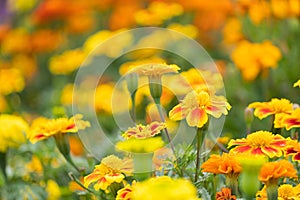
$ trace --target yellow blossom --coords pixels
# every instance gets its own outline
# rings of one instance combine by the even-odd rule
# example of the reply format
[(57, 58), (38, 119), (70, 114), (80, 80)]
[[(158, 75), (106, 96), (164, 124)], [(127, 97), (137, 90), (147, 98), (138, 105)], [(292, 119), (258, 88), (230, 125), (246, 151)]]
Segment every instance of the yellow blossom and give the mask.
[(86, 53), (79, 49), (75, 49), (73, 50), (69, 50), (64, 52), (60, 55), (53, 56), (50, 60), (49, 67), (50, 72), (56, 75), (65, 75), (71, 73), (80, 67), (86, 57)]
[(167, 28), (184, 34), (194, 39), (198, 36), (198, 32), (199, 32), (196, 26), (190, 24), (184, 25), (177, 23), (174, 23), (170, 24)]
[(152, 178), (143, 182), (139, 182), (135, 185), (133, 186), (132, 191), (132, 200), (145, 200), (162, 199), (166, 199), (195, 200), (200, 200), (197, 196), (197, 192), (195, 187), (192, 183), (185, 179), (173, 179), (167, 176), (164, 176), (160, 177)]
[(61, 195), (61, 193), (59, 185), (53, 180), (49, 179), (47, 182), (47, 185), (46, 190), (48, 194), (47, 200), (55, 200), (60, 199)]
[(249, 16), (252, 22), (257, 25), (259, 24), (265, 19), (269, 18), (271, 14), (270, 5), (269, 7), (269, 2), (265, 1), (255, 1), (251, 4), (250, 5), (249, 12)]
[(60, 100), (63, 105), (72, 105), (73, 101), (73, 93), (74, 85), (72, 84), (67, 84), (67, 86), (66, 84), (62, 90)]
[(22, 74), (19, 69), (13, 68), (5, 68), (1, 69), (0, 67), (0, 94), (7, 95), (14, 92), (19, 92), (23, 90), (25, 86), (25, 82), (23, 77)]
[(155, 121), (145, 126), (141, 124), (138, 125), (134, 127), (129, 128), (121, 135), (126, 139), (132, 138), (143, 139), (153, 137), (158, 134), (161, 133), (159, 132), (165, 128), (166, 128), (166, 124), (161, 122), (157, 122)]
[(21, 117), (13, 115), (1, 114), (0, 117), (0, 152), (6, 152), (8, 148), (17, 148), (18, 146), (26, 142), (26, 137), (25, 137), (29, 130), (29, 126), (28, 125)]
[(11, 0), (7, 3), (9, 3), (9, 7), (12, 11), (23, 12), (27, 11), (31, 9), (36, 5), (37, 1), (37, 0)]
[(116, 145), (116, 148), (123, 151), (126, 151), (134, 153), (148, 153), (153, 152), (164, 146), (164, 142), (161, 137), (153, 137), (151, 138), (141, 139), (131, 138), (127, 140), (118, 142)]
[(235, 43), (243, 39), (242, 29), (242, 25), (240, 21), (236, 18), (230, 18), (226, 23), (222, 31), (223, 33), (224, 42), (227, 44), (230, 44)]
[(26, 164), (25, 168), (30, 172), (32, 172), (40, 174), (43, 172), (43, 168), (42, 164), (40, 160), (37, 156), (32, 156), (32, 158), (30, 162)]
[(7, 104), (5, 97), (2, 95), (0, 95), (0, 113), (2, 113), (6, 110), (8, 105)]
[(4, 38), (2, 44), (2, 52), (5, 54), (22, 53), (26, 53), (30, 52), (31, 48), (30, 42), (30, 38), (28, 32), (24, 29), (18, 28), (20, 29), (14, 29), (9, 32)]
[(293, 87), (298, 87), (296, 86), (300, 87), (300, 78), (298, 81), (294, 83)]
[(86, 127), (90, 127), (90, 123), (87, 121), (83, 121), (82, 118), (83, 116), (79, 114), (75, 115), (75, 116), (68, 119), (68, 118), (49, 119), (41, 117), (34, 120), (31, 126), (31, 130), (29, 134), (27, 136), (29, 139), (31, 143), (35, 143), (40, 140), (46, 139), (57, 134), (62, 133), (73, 133), (86, 128)]

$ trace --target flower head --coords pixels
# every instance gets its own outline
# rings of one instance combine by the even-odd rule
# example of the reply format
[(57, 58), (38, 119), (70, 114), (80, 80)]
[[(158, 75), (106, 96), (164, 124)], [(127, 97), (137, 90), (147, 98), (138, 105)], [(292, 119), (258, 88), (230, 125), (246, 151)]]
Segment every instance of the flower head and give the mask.
[(78, 131), (90, 126), (90, 123), (87, 121), (83, 121), (82, 119), (82, 115), (78, 114), (69, 119), (67, 118), (50, 119), (44, 118), (38, 118), (34, 120), (31, 126), (31, 130), (29, 134), (26, 136), (29, 138), (30, 142), (34, 143), (40, 140), (46, 139), (59, 133), (71, 133), (78, 132)]
[(5, 68), (1, 69), (0, 67), (0, 94), (6, 95), (10, 94), (14, 92), (19, 92), (23, 90), (25, 86), (25, 81), (23, 76), (20, 70), (16, 68)]
[(298, 81), (294, 83), (293, 87), (298, 87), (296, 86), (300, 87), (300, 78)]
[(300, 108), (296, 108), (298, 109), (293, 110), (290, 115), (286, 115), (282, 116), (281, 124), (288, 130), (292, 129), (290, 128), (295, 128), (300, 127)]
[(260, 171), (259, 180), (263, 182), (268, 186), (268, 184), (276, 183), (277, 184), (277, 180), (280, 178), (286, 177), (289, 178), (297, 178), (297, 172), (293, 165), (293, 164), (286, 160), (282, 160), (275, 162), (271, 162), (265, 163), (262, 167)]
[(182, 102), (175, 106), (169, 113), (170, 119), (176, 121), (181, 119), (186, 118), (187, 122), (189, 126), (196, 126), (200, 128), (206, 124), (208, 120), (208, 114), (212, 115), (213, 117), (217, 118), (221, 117), (222, 114), (227, 115), (231, 107), (229, 103), (227, 102), (225, 97), (221, 96), (210, 95), (208, 92), (201, 90), (193, 90), (192, 92), (188, 93), (182, 101)]
[(115, 182), (120, 184), (125, 177), (123, 174), (130, 174), (132, 170), (132, 164), (131, 160), (127, 159), (123, 159), (123, 160), (113, 155), (111, 155), (102, 159), (101, 163), (98, 165), (96, 165), (94, 171), (90, 174), (84, 177), (84, 186), (87, 187), (92, 183), (94, 183), (94, 189), (97, 190), (101, 189), (109, 193), (108, 189), (109, 185)]
[(139, 139), (135, 138), (131, 138), (127, 140), (118, 142), (116, 145), (116, 148), (123, 151), (126, 151), (134, 153), (148, 153), (153, 152), (163, 147), (164, 146), (164, 142), (161, 137), (150, 137), (152, 138)]
[(201, 167), (203, 172), (207, 172), (215, 174), (224, 174), (230, 176), (236, 176), (241, 172), (242, 168), (240, 164), (235, 158), (232, 154), (224, 153), (220, 156), (221, 155), (214, 155), (216, 154), (211, 155), (209, 159), (204, 163), (203, 163)]
[(0, 152), (6, 152), (8, 148), (15, 148), (19, 146), (24, 143), (25, 143), (26, 139), (25, 136), (28, 131), (29, 131), (29, 127), (28, 125), (21, 117), (13, 115), (1, 114), (0, 117)]
[(222, 188), (221, 191), (220, 191), (216, 193), (216, 200), (236, 200), (236, 196), (234, 195), (232, 195), (231, 190), (230, 188)]
[(275, 157), (279, 157), (283, 155), (283, 151), (286, 147), (287, 143), (286, 139), (280, 135), (274, 135), (270, 132), (266, 131), (258, 131), (251, 134), (250, 134), (245, 138), (240, 139), (232, 140), (229, 142), (228, 147), (230, 147), (236, 145), (238, 145), (229, 151), (231, 152), (238, 153), (249, 153), (253, 155), (265, 155), (271, 158)]
[(252, 103), (247, 107), (252, 108), (254, 108), (255, 109), (254, 114), (256, 116), (260, 119), (262, 119), (270, 115), (276, 114), (275, 115), (275, 119), (278, 114), (282, 114), (283, 113), (287, 114), (291, 113), (293, 109), (293, 105), (289, 100), (285, 99), (279, 99), (275, 98), (268, 102), (256, 102)]
[(178, 73), (178, 72), (180, 69), (177, 65), (173, 64), (169, 65), (164, 63), (158, 64), (159, 63), (156, 63), (152, 64), (144, 64), (136, 67), (131, 70), (130, 69), (130, 73), (136, 73), (142, 76), (155, 76), (153, 77), (162, 76), (163, 74), (172, 73)]
[(116, 198), (116, 200), (131, 200), (132, 196), (132, 186), (128, 184), (125, 187), (119, 190), (118, 190)]
[(143, 139), (147, 138), (152, 137), (160, 133), (160, 131), (166, 127), (165, 123), (154, 121), (156, 122), (152, 122), (152, 123), (145, 126), (140, 124), (135, 127), (129, 128), (122, 136), (127, 139), (132, 138)]
[(200, 198), (197, 198), (197, 193), (196, 189), (192, 183), (187, 180), (183, 179), (173, 179), (167, 176), (162, 176), (160, 177), (152, 178), (143, 182), (139, 182), (133, 187), (132, 196), (132, 200), (137, 200), (144, 199), (142, 200), (164, 199), (170, 199), (191, 200), (197, 200)]
[(300, 162), (300, 143), (295, 141), (296, 142), (291, 142), (291, 145), (288, 145), (287, 149), (286, 147), (285, 154), (286, 156), (290, 156), (290, 155), (292, 156), (292, 160), (295, 161), (296, 161)]

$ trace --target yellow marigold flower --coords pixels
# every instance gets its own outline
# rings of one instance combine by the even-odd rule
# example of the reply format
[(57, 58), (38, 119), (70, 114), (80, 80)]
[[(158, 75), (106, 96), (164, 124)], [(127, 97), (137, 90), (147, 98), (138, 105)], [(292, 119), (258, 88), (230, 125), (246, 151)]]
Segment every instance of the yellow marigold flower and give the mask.
[(92, 183), (94, 183), (94, 189), (98, 191), (99, 189), (103, 190), (107, 192), (109, 192), (108, 188), (111, 184), (115, 182), (117, 183), (121, 183), (125, 177), (122, 173), (130, 175), (132, 171), (132, 161), (129, 159), (121, 159), (113, 155), (111, 155), (102, 159), (101, 163), (98, 165), (96, 165), (94, 171), (90, 174), (84, 177), (84, 186), (87, 187)]
[(187, 180), (183, 179), (171, 179), (171, 178), (167, 176), (164, 176), (160, 177), (152, 178), (143, 182), (139, 182), (134, 186), (133, 187), (132, 196), (131, 200), (139, 200), (144, 199), (142, 200), (164, 199), (169, 199), (192, 200), (200, 200), (197, 196), (197, 192), (195, 187), (192, 183)]
[(142, 76), (152, 76), (159, 77), (163, 75), (163, 74), (172, 73), (178, 73), (178, 72), (180, 69), (177, 65), (173, 64), (170, 65), (163, 63), (161, 64), (144, 64), (136, 67), (131, 70), (130, 69), (130, 73), (136, 73)]
[(245, 138), (240, 139), (232, 140), (229, 142), (228, 147), (229, 148), (235, 145), (237, 145), (237, 146), (231, 149), (230, 152), (237, 153), (248, 153), (254, 155), (265, 155), (271, 158), (276, 157), (280, 157), (283, 155), (283, 151), (286, 147), (287, 143), (286, 139), (280, 135), (274, 135), (270, 132), (266, 131), (258, 131), (251, 134), (250, 134)]
[(300, 5), (299, 1), (295, 0), (271, 0), (270, 5), (274, 16), (281, 19), (291, 17), (299, 16), (300, 13), (299, 8), (300, 10)]
[(12, 68), (18, 69), (24, 77), (24, 78), (30, 82), (32, 79), (33, 81), (35, 74), (36, 76), (37, 68), (37, 61), (35, 57), (33, 56), (22, 54), (17, 54), (19, 55), (15, 55), (12, 60), (11, 63)]
[(132, 186), (128, 184), (125, 187), (119, 190), (118, 190), (116, 198), (116, 200), (131, 200), (132, 196)]
[(161, 122), (157, 122), (155, 121), (145, 126), (141, 124), (137, 125), (136, 127), (132, 127), (130, 128), (121, 135), (126, 139), (132, 138), (143, 139), (152, 137), (160, 133), (160, 131), (166, 128), (166, 124)]
[(236, 18), (231, 18), (229, 19), (228, 19), (222, 31), (223, 33), (224, 42), (227, 44), (232, 44), (242, 40), (244, 37), (242, 33), (242, 25), (240, 21)]
[(193, 25), (190, 24), (184, 25), (177, 23), (173, 23), (171, 24), (166, 28), (176, 31), (177, 31), (186, 35), (194, 39), (198, 36), (198, 32), (199, 32), (197, 27)]
[(295, 128), (300, 127), (300, 108), (296, 108), (298, 109), (293, 110), (290, 115), (284, 115), (282, 118), (281, 122), (284, 127), (288, 130), (292, 129), (290, 128)]
[(21, 117), (13, 115), (1, 114), (0, 117), (0, 152), (6, 152), (8, 148), (16, 148), (18, 147), (26, 141), (25, 134), (29, 131), (29, 127), (27, 123)]
[(207, 172), (215, 174), (225, 174), (226, 176), (237, 177), (241, 171), (243, 169), (242, 168), (239, 162), (238, 162), (233, 154), (223, 153), (221, 156), (219, 155), (214, 154), (210, 156), (210, 157), (207, 161), (202, 164), (201, 169), (202, 167), (202, 172)]
[(32, 172), (40, 174), (43, 172), (43, 166), (40, 160), (37, 156), (32, 156), (32, 158), (30, 162), (26, 164), (25, 168), (30, 172)]
[(15, 0), (10, 0), (9, 2), (8, 0), (9, 6), (9, 7), (12, 11), (23, 12), (27, 11), (31, 9), (36, 5), (37, 1), (38, 0), (19, 0), (13, 1)]
[(277, 63), (281, 58), (281, 53), (278, 47), (274, 46), (270, 41), (265, 41), (261, 43), (251, 43), (247, 41), (242, 41), (237, 45), (236, 49), (232, 52), (231, 57), (238, 69), (241, 70), (242, 75), (245, 80), (250, 81), (254, 80), (261, 72), (265, 73), (268, 68), (272, 68), (276, 67)]
[[(288, 184), (282, 184), (284, 185), (280, 185), (278, 189), (278, 200), (297, 200), (300, 198), (299, 193), (300, 195), (299, 188), (300, 184), (297, 186), (293, 187), (292, 185)], [(266, 200), (268, 199), (267, 196), (266, 186), (264, 186), (261, 191), (258, 191), (256, 196), (256, 200)]]
[(69, 50), (64, 52), (60, 55), (53, 56), (50, 60), (49, 67), (50, 72), (56, 75), (65, 75), (71, 73), (80, 67), (86, 57), (86, 53), (79, 49), (75, 49), (73, 50)]
[(256, 102), (249, 104), (248, 108), (254, 108), (254, 115), (258, 117), (260, 119), (262, 119), (270, 115), (275, 115), (275, 120), (277, 115), (282, 113), (286, 114), (290, 114), (291, 113), (293, 109), (293, 105), (289, 100), (285, 99), (280, 99), (274, 98), (269, 102)]
[(291, 141), (290, 146), (289, 144), (285, 151), (285, 155), (288, 156), (292, 155), (290, 156), (292, 156), (292, 160), (295, 161), (296, 161), (300, 162), (300, 143), (296, 141)]
[(24, 29), (18, 28), (20, 29), (15, 29), (8, 32), (4, 38), (2, 42), (2, 51), (4, 54), (23, 53), (27, 53), (31, 51), (30, 38), (30, 37), (27, 31)]
[(78, 114), (76, 115), (68, 119), (68, 118), (49, 119), (41, 117), (34, 120), (31, 126), (31, 130), (29, 134), (27, 136), (29, 139), (31, 143), (35, 143), (40, 140), (43, 140), (60, 133), (74, 133), (86, 128), (86, 127), (90, 127), (90, 123), (87, 121), (83, 121), (82, 119), (82, 115)]
[(7, 95), (14, 92), (19, 92), (23, 90), (25, 86), (25, 82), (23, 77), (22, 74), (19, 69), (13, 68), (5, 68), (1, 69), (0, 67), (0, 94)]
[(135, 13), (135, 19), (138, 24), (143, 25), (160, 25), (166, 20), (171, 18), (175, 16), (181, 15), (183, 13), (183, 9), (181, 5), (176, 3), (171, 3), (161, 2), (157, 1), (159, 2), (154, 2), (149, 5), (148, 9), (141, 10)]
[(222, 188), (221, 191), (220, 191), (216, 193), (216, 200), (236, 200), (236, 196), (234, 195), (232, 195), (231, 190), (230, 188)]
[(60, 187), (59, 186), (55, 181), (50, 179), (50, 180), (47, 181), (47, 185), (46, 190), (48, 194), (47, 200), (55, 200), (60, 199), (61, 195)]
[(73, 101), (73, 93), (74, 85), (72, 84), (67, 84), (67, 86), (66, 84), (62, 90), (60, 100), (63, 105), (72, 105)]
[(4, 111), (6, 110), (8, 106), (5, 98), (3, 95), (0, 95), (0, 113), (6, 112)]
[(271, 10), (270, 7), (269, 2), (265, 1), (255, 1), (251, 4), (250, 5), (249, 12), (249, 16), (252, 22), (257, 25), (261, 23), (264, 19), (269, 18), (271, 14)]
[(222, 114), (227, 115), (229, 110), (232, 109), (230, 105), (227, 101), (225, 97), (221, 96), (210, 95), (208, 92), (200, 90), (194, 90), (187, 94), (182, 101), (182, 102), (177, 105), (169, 112), (169, 116), (171, 120), (175, 120), (176, 121), (185, 118), (189, 126), (196, 126), (200, 128), (206, 124), (208, 120), (208, 114), (213, 116), (213, 117), (217, 118), (221, 117)]
[(118, 142), (116, 145), (116, 148), (123, 151), (126, 151), (134, 153), (148, 153), (153, 152), (163, 147), (164, 146), (164, 142), (161, 137), (154, 137), (150, 138), (142, 139), (131, 138), (127, 140)]
[(298, 87), (296, 86), (300, 87), (300, 78), (298, 81), (294, 83), (293, 87)]
[(289, 178), (297, 178), (297, 172), (293, 165), (293, 164), (286, 160), (282, 160), (275, 162), (271, 162), (265, 163), (262, 167), (260, 171), (259, 180), (265, 183), (267, 186), (268, 188), (268, 184), (278, 182), (276, 181), (280, 178), (286, 177)]

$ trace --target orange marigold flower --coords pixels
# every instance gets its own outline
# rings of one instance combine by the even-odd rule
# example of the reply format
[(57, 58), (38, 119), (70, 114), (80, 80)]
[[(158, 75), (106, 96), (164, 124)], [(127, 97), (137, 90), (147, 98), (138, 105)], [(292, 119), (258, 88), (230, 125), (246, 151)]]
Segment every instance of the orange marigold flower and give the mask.
[(285, 155), (288, 156), (292, 155), (290, 156), (292, 156), (292, 160), (295, 161), (296, 161), (300, 162), (300, 143), (298, 142), (293, 142), (292, 141), (291, 146), (287, 147), (285, 151)]
[(229, 142), (228, 147), (234, 146), (235, 145), (239, 145), (230, 150), (230, 152), (239, 153), (249, 153), (253, 155), (265, 155), (271, 158), (275, 157), (279, 157), (283, 155), (283, 151), (286, 147), (287, 143), (286, 139), (280, 135), (274, 135), (270, 132), (266, 131), (258, 131), (251, 134), (250, 134), (245, 138), (240, 139), (232, 140)]
[(300, 87), (300, 78), (298, 81), (294, 83), (293, 87), (298, 87), (296, 86)]
[(92, 183), (96, 183), (94, 185), (94, 189), (98, 191), (100, 189), (106, 191), (107, 193), (109, 192), (108, 188), (111, 184), (115, 182), (117, 183), (121, 183), (125, 177), (124, 174), (130, 175), (132, 171), (132, 160), (128, 159), (123, 159), (123, 160), (113, 155), (111, 155), (102, 159), (101, 163), (98, 165), (96, 165), (94, 171), (90, 174), (84, 177), (84, 186), (87, 187)]
[(62, 133), (74, 133), (86, 128), (86, 127), (90, 127), (90, 123), (87, 121), (83, 121), (82, 119), (82, 115), (78, 114), (69, 119), (67, 118), (49, 119), (41, 117), (34, 120), (31, 126), (31, 130), (29, 134), (27, 136), (29, 139), (31, 143), (35, 143), (40, 140), (46, 139), (57, 134)]
[(288, 115), (284, 116), (281, 122), (287, 130), (291, 130), (289, 129), (294, 128), (300, 127), (300, 108), (296, 108), (298, 109), (293, 110), (290, 115)]
[(221, 191), (220, 191), (216, 193), (216, 200), (236, 200), (236, 196), (234, 195), (232, 195), (231, 190), (230, 188), (222, 188)]
[(132, 192), (132, 186), (128, 184), (125, 187), (119, 190), (118, 190), (116, 198), (116, 200), (131, 200)]
[(140, 124), (135, 127), (129, 128), (122, 136), (126, 139), (132, 138), (143, 139), (147, 138), (152, 137), (160, 133), (160, 131), (164, 129), (166, 126), (166, 124), (161, 122), (155, 122), (157, 121), (153, 122), (152, 123), (145, 126), (141, 124)]
[(268, 186), (271, 182), (271, 184), (276, 183), (278, 179), (284, 177), (293, 178), (297, 178), (297, 171), (294, 167), (293, 164), (286, 160), (282, 160), (275, 162), (271, 162), (265, 163), (262, 167), (260, 171), (259, 180), (263, 182)]
[(230, 176), (236, 176), (241, 172), (242, 168), (240, 164), (235, 158), (232, 154), (224, 153), (223, 152), (222, 156), (214, 154), (210, 156), (210, 157), (207, 161), (203, 163), (201, 167), (203, 172), (207, 172), (215, 174), (224, 174)]
[(202, 90), (193, 90), (185, 96), (185, 98), (169, 112), (170, 119), (176, 121), (185, 118), (189, 126), (196, 126), (200, 128), (206, 124), (208, 120), (208, 114), (213, 116), (213, 117), (217, 118), (221, 117), (222, 114), (227, 115), (231, 107), (224, 96), (211, 95), (207, 92)]
[[(275, 115), (275, 121), (281, 120), (277, 119), (282, 117), (281, 113), (282, 114), (289, 114), (291, 113), (293, 109), (293, 105), (289, 100), (285, 99), (280, 99), (274, 98), (269, 102), (256, 102), (249, 104), (248, 108), (253, 108), (255, 109), (254, 114), (256, 116), (260, 119), (262, 119), (266, 117), (271, 115)], [(280, 126), (278, 122), (275, 124), (278, 126)]]

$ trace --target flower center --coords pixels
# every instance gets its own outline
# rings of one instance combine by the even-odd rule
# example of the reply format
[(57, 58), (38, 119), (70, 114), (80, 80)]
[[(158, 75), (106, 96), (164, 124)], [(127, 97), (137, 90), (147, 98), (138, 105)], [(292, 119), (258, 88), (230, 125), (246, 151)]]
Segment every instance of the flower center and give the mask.
[(286, 200), (292, 197), (296, 196), (294, 192), (293, 186), (291, 185), (285, 184), (281, 186), (278, 190), (278, 196), (284, 199), (285, 200)]
[(263, 147), (268, 146), (271, 142), (273, 138), (272, 133), (268, 132), (260, 131), (251, 134), (247, 136), (247, 140), (250, 146), (255, 147)]

